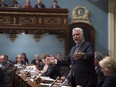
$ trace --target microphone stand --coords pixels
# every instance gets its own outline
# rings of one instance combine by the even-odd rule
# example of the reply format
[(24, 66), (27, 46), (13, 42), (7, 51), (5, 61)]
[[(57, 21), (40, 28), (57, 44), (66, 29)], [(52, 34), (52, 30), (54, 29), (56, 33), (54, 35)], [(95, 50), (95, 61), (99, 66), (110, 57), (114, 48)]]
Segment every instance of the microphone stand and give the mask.
[(59, 78), (58, 76), (56, 79), (49, 87), (52, 87), (56, 82)]

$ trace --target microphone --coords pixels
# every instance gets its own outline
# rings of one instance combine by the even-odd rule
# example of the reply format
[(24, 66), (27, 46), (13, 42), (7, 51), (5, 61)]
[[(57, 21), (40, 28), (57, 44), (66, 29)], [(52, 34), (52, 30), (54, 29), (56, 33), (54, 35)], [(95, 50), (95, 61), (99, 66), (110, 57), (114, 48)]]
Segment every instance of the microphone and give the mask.
[(58, 76), (56, 79), (49, 87), (52, 87), (56, 82), (59, 78)]
[(68, 83), (68, 81), (66, 77), (65, 79), (62, 83), (62, 85), (61, 83), (59, 87), (62, 87), (63, 85)]
[(32, 68), (31, 68), (27, 71), (26, 75), (27, 74), (32, 70), (34, 69)]
[(24, 74), (26, 74), (31, 67), (29, 67), (25, 72)]
[(41, 72), (38, 73), (31, 78), (34, 79), (39, 75), (39, 79), (41, 75), (38, 74)]

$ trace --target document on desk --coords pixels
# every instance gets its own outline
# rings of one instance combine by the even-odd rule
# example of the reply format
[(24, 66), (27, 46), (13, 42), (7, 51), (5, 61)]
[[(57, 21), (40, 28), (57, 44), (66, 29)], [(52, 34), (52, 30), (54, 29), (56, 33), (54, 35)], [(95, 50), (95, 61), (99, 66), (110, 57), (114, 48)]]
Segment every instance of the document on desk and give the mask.
[(42, 77), (39, 77), (43, 80), (49, 81), (53, 81), (55, 80), (49, 77), (40, 76)]
[(44, 83), (40, 83), (41, 86), (48, 86), (48, 87), (52, 84)]

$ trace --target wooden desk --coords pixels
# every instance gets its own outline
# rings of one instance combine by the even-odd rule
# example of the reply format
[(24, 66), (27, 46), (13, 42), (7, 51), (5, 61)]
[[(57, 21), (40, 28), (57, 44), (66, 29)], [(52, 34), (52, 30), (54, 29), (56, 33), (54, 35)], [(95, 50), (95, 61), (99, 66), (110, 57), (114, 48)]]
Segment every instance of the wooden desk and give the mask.
[(35, 82), (33, 82), (28, 79), (29, 77), (26, 76), (22, 74), (19, 75), (17, 74), (16, 73), (14, 83), (14, 87), (38, 87), (38, 84)]

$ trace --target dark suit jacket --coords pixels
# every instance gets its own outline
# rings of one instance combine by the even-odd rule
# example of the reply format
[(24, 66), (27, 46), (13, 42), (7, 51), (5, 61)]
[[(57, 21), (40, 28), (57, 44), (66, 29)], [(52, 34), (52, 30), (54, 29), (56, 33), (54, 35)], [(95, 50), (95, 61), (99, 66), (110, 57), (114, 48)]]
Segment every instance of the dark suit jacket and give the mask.
[(37, 4), (36, 3), (35, 8), (45, 8), (45, 5), (43, 4)]
[(0, 85), (3, 85), (4, 83), (4, 73), (2, 69), (0, 67)]
[(8, 5), (6, 4), (0, 4), (0, 7), (8, 7)]
[[(58, 61), (57, 64), (64, 65), (70, 65), (71, 63), (71, 73), (70, 75), (71, 79), (75, 78), (73, 79), (75, 79), (75, 84), (77, 85), (81, 85), (82, 87), (86, 87), (96, 85), (97, 80), (94, 64), (94, 52), (93, 48), (89, 42), (84, 41), (80, 46), (79, 50), (85, 53), (85, 55), (82, 59), (76, 60), (74, 60), (73, 55), (76, 48), (76, 46), (73, 46), (70, 52), (69, 56), (68, 56), (66, 61)], [(72, 81), (74, 80), (70, 80)]]
[(54, 6), (56, 7), (52, 6), (50, 7), (52, 8), (60, 8), (60, 6), (58, 5)]
[[(33, 59), (31, 63), (35, 65), (37, 65), (36, 62), (35, 58), (34, 61)], [(39, 62), (41, 61), (40, 59)], [(39, 63), (38, 64), (39, 66)]]
[(56, 64), (52, 64), (51, 66), (50, 64), (47, 70), (43, 75), (44, 76), (49, 76), (51, 78), (56, 79), (59, 75), (60, 77), (60, 73), (59, 68)]
[(103, 85), (101, 86), (104, 87), (116, 87), (116, 71), (114, 72), (109, 76), (107, 77), (106, 78)]
[(98, 83), (97, 82), (97, 87), (101, 87), (103, 85), (105, 78), (105, 77), (102, 71), (101, 72), (101, 67), (99, 66), (97, 66), (96, 71)]

